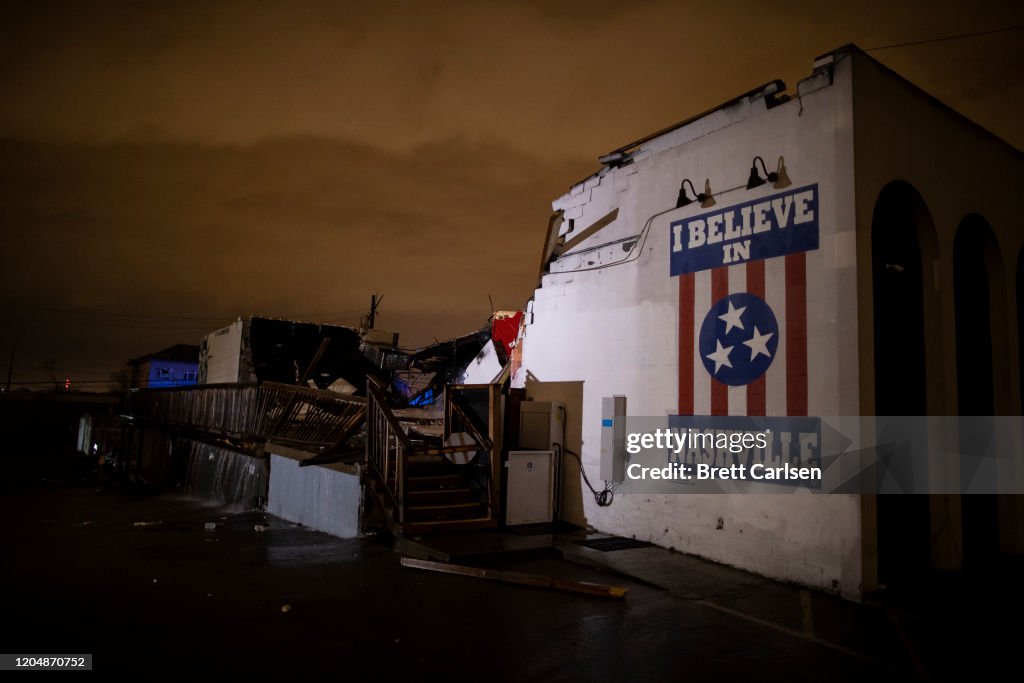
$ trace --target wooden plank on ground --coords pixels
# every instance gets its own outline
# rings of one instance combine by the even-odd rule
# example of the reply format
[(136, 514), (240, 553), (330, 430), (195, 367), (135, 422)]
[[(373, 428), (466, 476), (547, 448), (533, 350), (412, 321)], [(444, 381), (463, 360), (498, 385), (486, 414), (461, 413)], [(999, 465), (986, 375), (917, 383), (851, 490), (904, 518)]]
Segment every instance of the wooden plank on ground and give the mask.
[(629, 590), (625, 587), (563, 579), (557, 579), (542, 575), (479, 568), (407, 557), (401, 557), (402, 566), (449, 574), (516, 584), (618, 599), (622, 599)]

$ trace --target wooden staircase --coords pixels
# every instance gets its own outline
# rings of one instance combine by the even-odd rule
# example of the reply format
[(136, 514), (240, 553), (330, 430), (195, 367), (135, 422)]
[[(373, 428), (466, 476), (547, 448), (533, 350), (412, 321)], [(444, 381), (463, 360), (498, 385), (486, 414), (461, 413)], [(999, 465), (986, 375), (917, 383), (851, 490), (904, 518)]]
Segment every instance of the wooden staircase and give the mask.
[(428, 455), (410, 457), (406, 492), (408, 503), (407, 511), (411, 522), (437, 522), (480, 518), (486, 515), (486, 506), (482, 499), (482, 492), (469, 478), (466, 466), (454, 465), (443, 456)]
[[(367, 440), (367, 464), (364, 485), (383, 512), (384, 520), (394, 536), (497, 527), (497, 516), (493, 502), (497, 497), (494, 478), (487, 474), (496, 471), (498, 454), (486, 438), (480, 438), (475, 445), (451, 447), (417, 445), (412, 442), (388, 406), (382, 390), (372, 382), (368, 385)], [(477, 455), (471, 464), (457, 465), (444, 456), (446, 452), (477, 450)]]
[(441, 455), (415, 455), (409, 457), (404, 494), (404, 514), (399, 516), (396, 503), (391, 501), (381, 478), (369, 476), (365, 484), (383, 510), (385, 522), (393, 534), (398, 536), (412, 532), (419, 533), (428, 533), (432, 530), (449, 530), (466, 527), (467, 523), (473, 527), (488, 521), (488, 507), (485, 501), (486, 495), (472, 479), (466, 466), (455, 465)]

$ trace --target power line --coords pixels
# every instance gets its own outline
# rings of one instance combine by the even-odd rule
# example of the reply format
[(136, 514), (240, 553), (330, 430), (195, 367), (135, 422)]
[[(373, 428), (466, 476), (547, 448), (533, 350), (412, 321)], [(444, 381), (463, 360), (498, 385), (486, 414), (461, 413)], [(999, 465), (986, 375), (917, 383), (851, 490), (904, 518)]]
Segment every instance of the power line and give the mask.
[[(70, 325), (125, 329), (183, 331), (213, 331), (217, 326), (213, 321), (224, 322), (230, 320), (233, 316), (226, 316), (219, 318), (209, 318), (210, 323), (190, 325), (183, 324), (151, 325), (144, 324), (147, 318), (158, 322), (161, 319), (169, 320), (196, 321), (208, 319), (204, 317), (139, 315), (140, 320), (131, 320), (135, 315), (63, 310), (62, 312), (98, 316), (91, 320), (58, 319), (54, 318), (44, 319), (25, 316), (9, 316), (8, 319), (24, 322), (59, 325)], [(293, 320), (300, 320), (304, 318), (313, 323), (325, 324), (335, 320), (344, 320), (351, 321), (356, 319), (349, 317), (335, 317), (359, 313), (363, 309), (351, 309), (346, 311), (337, 311), (317, 313), (291, 314), (282, 315), (280, 319)], [(107, 315), (128, 320), (124, 322), (115, 322), (99, 319)], [(325, 321), (308, 320), (317, 317), (330, 317)], [(55, 311), (59, 309), (41, 308), (42, 311)]]
[(869, 52), (920, 45), (982, 36), (1015, 31), (1024, 29), (1024, 25), (1010, 26), (982, 31), (945, 36), (933, 38), (878, 46), (864, 49), (865, 52)]
[[(36, 310), (58, 313), (87, 316), (99, 318), (109, 317), (145, 320), (162, 320), (205, 321), (218, 322), (236, 319), (237, 315), (227, 314), (216, 316), (199, 316), (164, 314), (110, 312), (91, 310), (72, 309), (49, 307), (40, 307)], [(326, 317), (340, 319), (344, 316), (361, 313), (365, 309), (359, 308), (317, 312), (291, 313), (279, 314), (275, 316), (283, 319), (316, 318)], [(174, 326), (165, 329), (209, 329), (208, 325), (194, 327)], [(96, 324), (108, 326), (117, 326), (97, 319)], [(78, 324), (88, 324), (82, 321)]]
[[(62, 313), (108, 317), (159, 319), (204, 320), (217, 321), (237, 317), (231, 313), (214, 316), (204, 316), (144, 313), (131, 313), (49, 307), (39, 307), (40, 310)], [(349, 309), (320, 312), (288, 313), (281, 315), (292, 316), (303, 316), (312, 317), (333, 316), (363, 312), (362, 308)]]
[(65, 320), (30, 318), (17, 316), (13, 316), (8, 319), (23, 322), (38, 323), (46, 325), (71, 325), (123, 329), (178, 331), (195, 331), (200, 330), (212, 331), (211, 325), (195, 326), (171, 325), (167, 326), (155, 325), (139, 325), (128, 323), (117, 323), (95, 320)]
[[(105, 377), (109, 379), (110, 374), (118, 372), (116, 369), (104, 371), (102, 370), (77, 370), (59, 369), (59, 374), (69, 376), (92, 375), (96, 376), (97, 375)], [(97, 381), (107, 381), (105, 380), (94, 380)]]
[[(63, 379), (52, 380), (32, 380), (12, 381), (10, 386), (58, 385), (64, 385)], [(115, 379), (103, 380), (81, 380), (71, 379), (71, 386), (90, 385), (96, 385), (119, 384), (120, 380)]]
[(75, 309), (69, 309), (49, 307), (39, 307), (39, 310), (51, 312), (63, 313), (81, 315), (90, 315), (108, 317), (160, 319), (203, 320), (217, 321), (232, 317), (230, 314), (218, 316), (197, 316), (175, 315), (166, 315), (131, 313), (94, 311)]
[(362, 313), (365, 309), (360, 308), (358, 309), (350, 309), (337, 311), (314, 313), (290, 313), (281, 315), (284, 318), (308, 318), (319, 317), (338, 316)]

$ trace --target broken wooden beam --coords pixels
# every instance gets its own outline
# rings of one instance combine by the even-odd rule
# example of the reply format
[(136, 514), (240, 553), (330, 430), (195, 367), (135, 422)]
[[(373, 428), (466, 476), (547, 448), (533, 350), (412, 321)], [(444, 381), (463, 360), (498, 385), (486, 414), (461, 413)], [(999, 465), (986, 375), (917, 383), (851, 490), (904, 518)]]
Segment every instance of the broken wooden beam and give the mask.
[(617, 599), (622, 599), (629, 590), (624, 587), (588, 582), (553, 578), (548, 576), (510, 571), (494, 570), (406, 557), (402, 557), (401, 562), (402, 566), (437, 572), (514, 584), (531, 586)]

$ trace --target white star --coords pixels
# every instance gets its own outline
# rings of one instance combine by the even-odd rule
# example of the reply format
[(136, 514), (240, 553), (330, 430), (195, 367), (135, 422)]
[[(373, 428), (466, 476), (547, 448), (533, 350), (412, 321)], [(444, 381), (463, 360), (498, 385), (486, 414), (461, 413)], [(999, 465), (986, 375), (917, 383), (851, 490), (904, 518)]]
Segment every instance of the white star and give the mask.
[(743, 330), (744, 326), (741, 319), (741, 316), (745, 311), (747, 307), (735, 308), (730, 300), (728, 303), (728, 309), (727, 313), (719, 316), (719, 319), (726, 322), (726, 327), (725, 334), (728, 335), (732, 328), (736, 327)]
[(751, 350), (751, 355), (750, 360), (753, 361), (758, 355), (762, 354), (771, 358), (771, 354), (767, 348), (767, 343), (774, 335), (774, 333), (761, 334), (755, 324), (754, 333), (751, 339), (743, 342), (743, 344), (748, 346)]
[(725, 347), (722, 346), (720, 340), (716, 340), (716, 351), (705, 356), (715, 362), (715, 367), (714, 374), (716, 375), (719, 370), (723, 365), (730, 368), (733, 367), (729, 358), (733, 346)]

